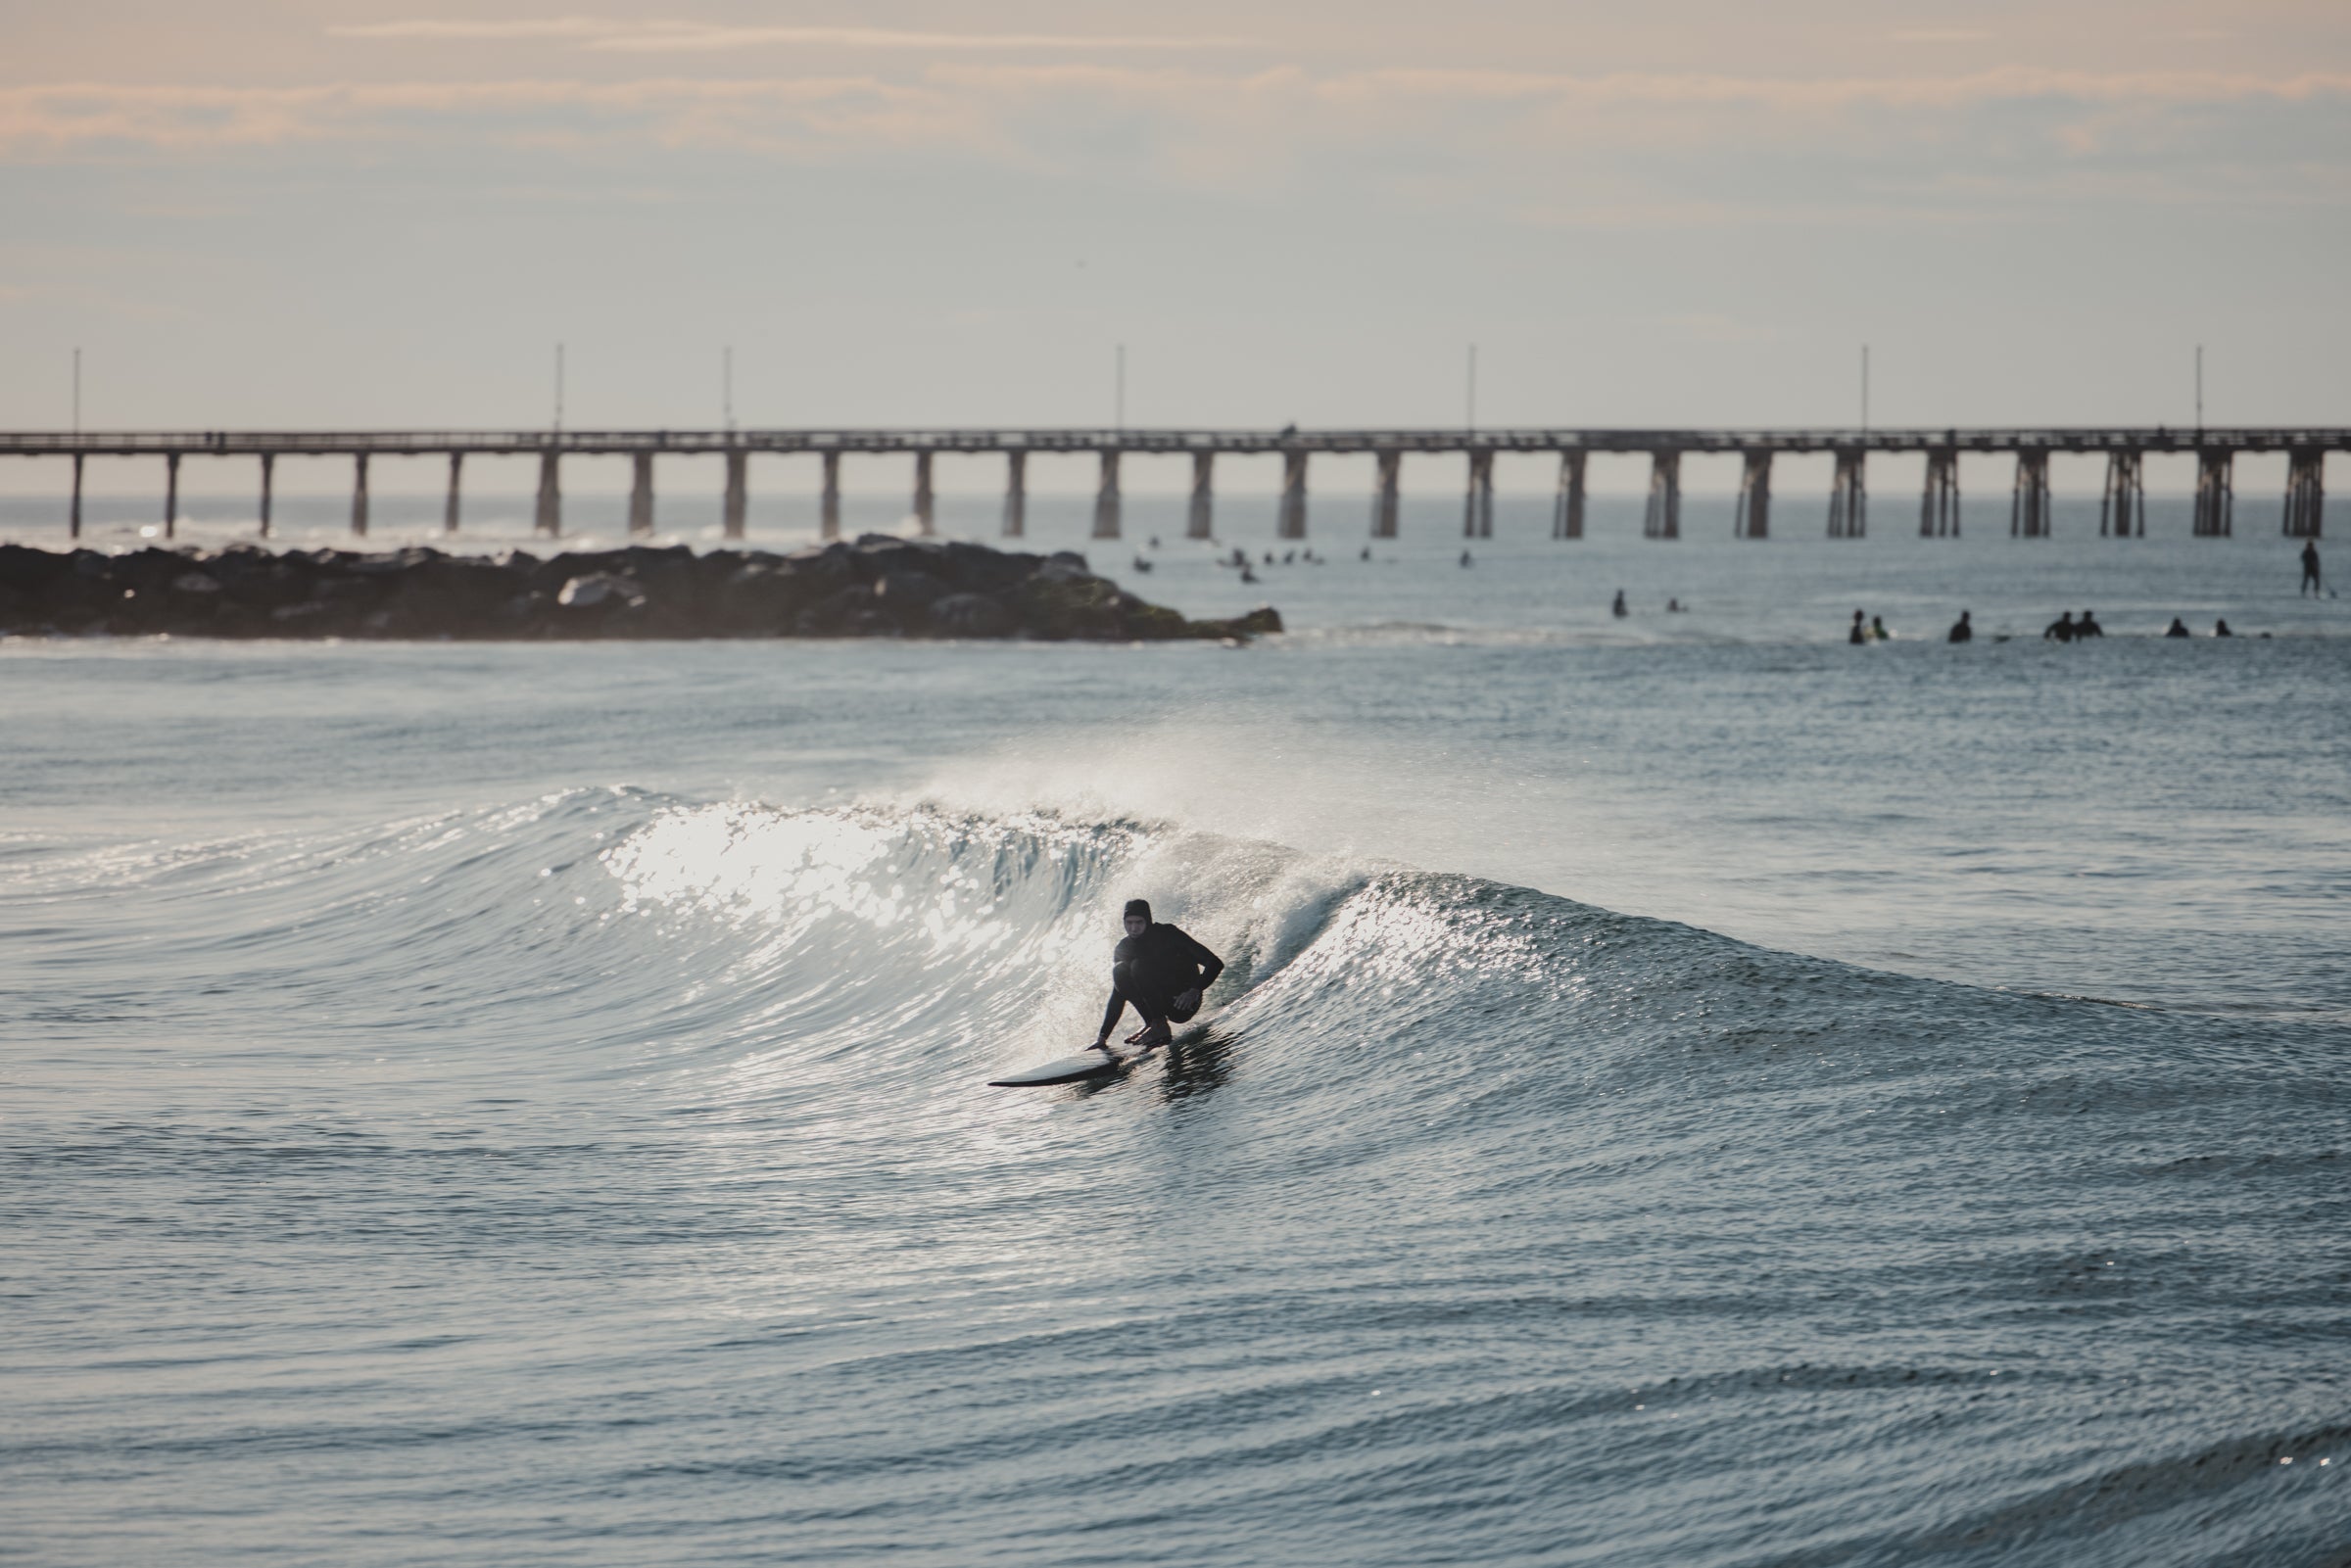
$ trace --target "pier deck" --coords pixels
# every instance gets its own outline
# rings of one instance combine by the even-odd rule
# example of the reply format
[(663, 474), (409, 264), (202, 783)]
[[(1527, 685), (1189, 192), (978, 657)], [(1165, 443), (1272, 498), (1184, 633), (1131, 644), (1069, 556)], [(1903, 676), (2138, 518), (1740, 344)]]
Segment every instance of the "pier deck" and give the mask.
[(467, 456), (537, 458), (541, 469), (536, 527), (549, 536), (561, 533), (560, 463), (565, 455), (633, 457), (631, 532), (652, 530), (652, 464), (656, 457), (718, 456), (726, 463), (726, 536), (743, 537), (749, 456), (814, 454), (822, 460), (821, 532), (835, 538), (840, 530), (840, 457), (900, 453), (913, 459), (913, 514), (924, 533), (934, 524), (933, 459), (939, 454), (997, 454), (1008, 460), (1003, 536), (1016, 539), (1025, 532), (1027, 458), (1032, 454), (1094, 454), (1100, 466), (1093, 537), (1121, 535), (1120, 458), (1128, 454), (1188, 455), (1194, 463), (1188, 537), (1213, 538), (1213, 468), (1218, 455), (1279, 454), (1285, 459), (1279, 533), (1305, 538), (1308, 459), (1317, 454), (1373, 454), (1379, 466), (1370, 523), (1372, 538), (1394, 537), (1399, 473), (1404, 455), (1461, 455), (1466, 462), (1463, 537), (1490, 536), (1495, 455), (1509, 453), (1555, 454), (1560, 459), (1552, 537), (1569, 541), (1583, 537), (1586, 458), (1593, 453), (1649, 455), (1653, 471), (1645, 534), (1679, 538), (1680, 460), (1687, 454), (1740, 454), (1745, 461), (1735, 537), (1769, 538), (1772, 459), (1779, 454), (1832, 453), (1838, 465), (1826, 522), (1831, 538), (1863, 538), (1867, 519), (1866, 461), (1871, 454), (1926, 453), (1928, 476), (1919, 531), (1930, 538), (1958, 533), (1956, 460), (1960, 454), (2008, 454), (2016, 460), (2009, 532), (2018, 537), (2047, 537), (2050, 525), (2048, 459), (2053, 453), (2103, 454), (2108, 460), (2100, 532), (2123, 539), (2143, 535), (2142, 458), (2150, 454), (2194, 454), (2199, 462), (2195, 534), (2220, 538), (2232, 532), (2232, 459), (2241, 453), (2285, 452), (2290, 460), (2281, 526), (2288, 537), (2319, 538), (2323, 526), (2325, 454), (2351, 449), (2351, 427), (2189, 428), (2117, 426), (1983, 428), (1435, 429), (953, 428), (444, 431), (0, 432), (0, 455), (71, 457), (74, 472), (69, 527), (79, 538), (83, 465), (88, 457), (161, 457), (166, 465), (165, 531), (176, 529), (178, 465), (187, 457), (257, 457), (261, 464), (261, 527), (267, 535), (274, 460), (279, 456), (349, 457), (355, 464), (353, 533), (366, 533), (368, 459), (381, 456), (445, 456), (449, 462), (448, 532), (459, 529), (462, 465)]

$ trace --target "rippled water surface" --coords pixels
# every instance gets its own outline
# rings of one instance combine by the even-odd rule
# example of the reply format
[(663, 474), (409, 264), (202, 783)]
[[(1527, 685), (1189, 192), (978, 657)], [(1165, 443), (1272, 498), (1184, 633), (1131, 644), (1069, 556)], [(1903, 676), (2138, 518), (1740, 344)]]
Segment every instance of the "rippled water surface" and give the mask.
[[(2294, 599), (2289, 549), (2273, 540), (1553, 545), (1520, 532), (1475, 550), (1434, 537), (1242, 585), (1174, 548), (1138, 589), (1199, 614), (1272, 598), (1298, 630), (1253, 649), (752, 643), (596, 646), (0, 642), (0, 1161), (1, 1557), (45, 1564), (193, 1563), (2342, 1563), (2351, 1552), (2351, 627), (2337, 601)], [(1231, 960), (1207, 1016), (1163, 1058), (1096, 1086), (1011, 1092), (984, 1080), (1089, 1038), (1121, 901), (1141, 894)], [(2276, 638), (2044, 644), (2039, 623), (2087, 602), (2120, 634), (2188, 613)], [(1834, 640), (1856, 602), (1915, 636), (1858, 650)], [(1936, 640), (1963, 603), (1986, 634), (1965, 649)]]

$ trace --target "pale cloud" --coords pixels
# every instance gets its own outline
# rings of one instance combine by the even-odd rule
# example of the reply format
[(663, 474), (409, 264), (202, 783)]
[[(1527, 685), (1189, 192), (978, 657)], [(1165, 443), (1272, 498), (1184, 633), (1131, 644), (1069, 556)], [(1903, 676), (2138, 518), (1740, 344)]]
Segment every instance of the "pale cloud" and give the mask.
[(453, 41), (490, 41), (600, 36), (628, 24), (584, 18), (487, 21), (473, 20), (410, 20), (332, 26), (325, 29), (328, 36), (367, 39)]
[[(915, 120), (937, 95), (862, 76), (779, 80), (644, 80), (614, 83), (502, 81), (456, 83), (341, 84), (284, 88), (239, 88), (81, 84), (0, 90), (0, 155), (13, 159), (139, 147), (174, 152), (384, 137), (447, 122), (497, 118), (512, 138), (542, 141), (567, 129), (639, 130), (663, 144), (743, 141), (753, 122), (793, 123), (850, 138), (871, 135), (895, 120)], [(895, 142), (914, 132), (911, 123), (884, 139)]]
[(494, 21), (420, 19), (336, 26), (326, 29), (329, 36), (361, 39), (469, 42), (568, 39), (585, 49), (629, 53), (709, 53), (787, 45), (850, 49), (934, 52), (995, 51), (1024, 52), (1210, 50), (1251, 47), (1252, 39), (1218, 36), (1153, 36), (1031, 33), (966, 33), (840, 26), (738, 25), (680, 20), (630, 21), (576, 18)]
[[(2097, 72), (2004, 67), (1961, 75), (1942, 77), (1780, 78), (1690, 73), (1620, 73), (1586, 77), (1494, 71), (1388, 70), (1321, 79), (1314, 90), (1331, 99), (1395, 97), (1526, 99), (1657, 105), (1742, 104), (1792, 111), (1857, 106), (1950, 108), (2006, 101), (2076, 101), (2218, 104), (2263, 99), (2292, 101), (2351, 93), (2351, 72), (2306, 72), (2282, 77), (2222, 72)], [(1041, 75), (1057, 68), (1032, 68), (1031, 73)]]
[[(807, 163), (911, 156), (1243, 193), (1347, 180), (1427, 209), (1467, 201), (1533, 220), (1684, 225), (1752, 209), (1898, 210), (1915, 219), (1968, 201), (1967, 177), (1998, 183), (2007, 202), (2030, 200), (2035, 178), (2060, 168), (2124, 200), (2145, 200), (2151, 178), (2174, 198), (2202, 189), (2235, 202), (2340, 188), (2351, 146), (2351, 73), (2087, 72), (2012, 66), (1963, 74), (1805, 79), (1694, 73), (1569, 75), (1481, 71), (1389, 70), (1319, 75), (1290, 65), (1235, 73), (1093, 62), (965, 62), (895, 74), (382, 83), (249, 88), (80, 84), (0, 89), (0, 163), (218, 153), (278, 146), (434, 139), (559, 152), (624, 146), (721, 150)], [(1880, 175), (1899, 150), (1909, 161), (1896, 184)], [(1747, 190), (1757, 168), (1773, 179)]]
[(837, 27), (696, 27), (618, 34), (595, 40), (587, 47), (623, 52), (710, 52), (774, 45), (814, 45), (863, 49), (936, 51), (1105, 51), (1214, 50), (1251, 47), (1251, 39), (1221, 37), (1097, 36), (1041, 34), (961, 34)]

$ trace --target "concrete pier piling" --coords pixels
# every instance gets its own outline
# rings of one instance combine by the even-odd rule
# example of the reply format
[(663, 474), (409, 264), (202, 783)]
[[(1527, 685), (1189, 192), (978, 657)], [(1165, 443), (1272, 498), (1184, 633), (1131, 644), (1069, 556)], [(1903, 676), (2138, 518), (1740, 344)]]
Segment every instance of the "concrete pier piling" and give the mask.
[(725, 487), (722, 514), (722, 535), (729, 540), (743, 540), (747, 526), (747, 452), (737, 449), (726, 452)]
[(70, 537), (78, 541), (82, 531), (82, 501), (84, 483), (84, 455), (76, 452), (72, 457), (72, 483), (70, 515)]
[(561, 533), (561, 509), (558, 451), (551, 448), (542, 452), (534, 523), (535, 533), (549, 537), (559, 537)]
[(916, 522), (918, 535), (926, 538), (936, 535), (936, 506), (933, 472), (934, 453), (927, 449), (914, 453), (912, 515)]
[(168, 541), (176, 537), (177, 495), (180, 453), (173, 451), (167, 456), (167, 492), (164, 509), (164, 536)]
[(1652, 476), (1645, 513), (1643, 533), (1645, 538), (1670, 540), (1679, 538), (1679, 451), (1661, 449), (1653, 453)]
[(264, 452), (260, 459), (260, 487), (258, 516), (258, 531), (261, 539), (270, 538), (272, 527), (273, 476), (274, 454)]
[(1284, 472), (1277, 523), (1277, 537), (1286, 540), (1304, 540), (1307, 536), (1307, 483), (1308, 453), (1301, 449), (1283, 452)]
[(1769, 520), (1772, 454), (1770, 451), (1750, 450), (1744, 453), (1742, 478), (1734, 514), (1734, 538), (1760, 540), (1769, 538)]
[(1827, 523), (1827, 537), (1858, 539), (1866, 536), (1865, 449), (1854, 447), (1837, 448)]
[(1586, 452), (1579, 449), (1562, 451), (1554, 510), (1552, 537), (1556, 540), (1581, 540), (1585, 534), (1586, 508)]
[(2290, 450), (2282, 532), (2287, 538), (2316, 539), (2323, 537), (2324, 482), (2325, 449), (2304, 447)]
[(2048, 469), (2048, 451), (2043, 449), (2020, 449), (2017, 452), (2017, 466), (2012, 503), (2011, 536), (2024, 538), (2045, 538), (2050, 536)]
[(2109, 453), (2101, 502), (2100, 537), (2136, 538), (2144, 536), (2144, 502), (2139, 452), (2119, 451)]
[(459, 531), (461, 511), (461, 484), (463, 452), (454, 451), (450, 455), (448, 485), (445, 503), (444, 530), (445, 535), (455, 535)]
[(1376, 478), (1369, 536), (1375, 540), (1392, 540), (1399, 537), (1401, 451), (1392, 448), (1381, 450), (1375, 453)]
[(1100, 474), (1091, 533), (1092, 539), (1120, 539), (1122, 532), (1122, 504), (1119, 474), (1121, 452), (1115, 448), (1100, 451)]
[(840, 538), (840, 453), (837, 451), (826, 451), (821, 456), (822, 472), (820, 499), (820, 538), (827, 542)]
[(1026, 502), (1026, 451), (1015, 450), (1007, 453), (1007, 486), (1002, 518), (1002, 536), (1009, 539), (1025, 538)]
[(1927, 453), (1920, 532), (1922, 538), (1960, 537), (1959, 493), (1957, 471), (1957, 451), (1954, 447), (1931, 448)]
[(2232, 452), (2225, 450), (2203, 449), (2198, 451), (2198, 469), (2192, 529), (2193, 538), (2227, 538), (2232, 534)]
[(1191, 452), (1192, 464), (1192, 481), (1187, 519), (1187, 539), (1206, 541), (1214, 539), (1214, 451), (1196, 450)]
[(1478, 448), (1468, 451), (1468, 472), (1463, 524), (1463, 537), (1467, 539), (1488, 539), (1492, 538), (1494, 498), (1493, 464), (1494, 452), (1490, 448)]
[(629, 536), (649, 536), (653, 531), (653, 455), (648, 451), (634, 454), (632, 461), (632, 486), (629, 503), (627, 529)]
[(368, 531), (369, 515), (368, 471), (368, 455), (360, 452), (355, 459), (355, 478), (352, 508), (352, 532), (355, 538), (364, 538)]

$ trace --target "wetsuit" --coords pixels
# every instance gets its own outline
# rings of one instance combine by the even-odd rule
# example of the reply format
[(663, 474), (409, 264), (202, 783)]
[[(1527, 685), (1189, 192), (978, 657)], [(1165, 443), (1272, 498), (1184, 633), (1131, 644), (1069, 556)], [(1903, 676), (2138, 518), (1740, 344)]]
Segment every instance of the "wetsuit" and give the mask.
[(1115, 949), (1113, 971), (1114, 986), (1100, 1029), (1105, 1036), (1116, 1026), (1126, 1007), (1131, 1003), (1148, 1026), (1186, 1022), (1198, 1011), (1198, 1004), (1178, 1009), (1175, 999), (1185, 992), (1204, 991), (1221, 974), (1225, 966), (1219, 956), (1172, 924), (1154, 923), (1139, 936), (1124, 937)]

